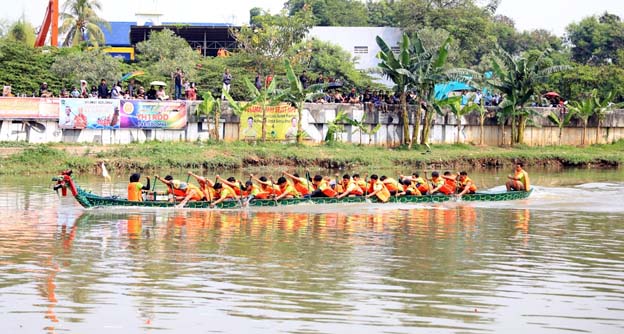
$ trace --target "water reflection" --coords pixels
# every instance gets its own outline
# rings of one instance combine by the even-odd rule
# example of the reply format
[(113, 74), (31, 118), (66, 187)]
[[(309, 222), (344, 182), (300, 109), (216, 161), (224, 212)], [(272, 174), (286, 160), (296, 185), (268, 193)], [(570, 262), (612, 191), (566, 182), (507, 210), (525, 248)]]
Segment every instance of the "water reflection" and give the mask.
[(126, 333), (187, 332), (396, 332), (500, 332), (509, 330), (619, 332), (624, 329), (624, 230), (618, 224), (624, 217), (621, 213), (580, 212), (529, 210), (533, 204), (516, 203), (516, 208), (495, 209), (457, 202), (436, 205), (374, 206), (338, 206), (314, 213), (305, 207), (290, 211), (144, 210), (136, 209), (83, 211), (65, 199), (59, 200), (36, 186), (30, 189), (30, 195), (6, 193), (0, 185), (0, 206), (7, 213), (0, 225), (0, 312), (7, 321), (0, 322), (0, 333), (122, 332)]

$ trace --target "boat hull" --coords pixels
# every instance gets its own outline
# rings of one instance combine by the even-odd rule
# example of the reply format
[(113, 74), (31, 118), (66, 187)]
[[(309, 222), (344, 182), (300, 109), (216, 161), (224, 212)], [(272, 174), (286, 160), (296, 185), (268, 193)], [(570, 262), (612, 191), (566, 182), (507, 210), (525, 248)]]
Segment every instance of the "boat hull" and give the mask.
[[(159, 207), (163, 208), (174, 207), (177, 203), (165, 201), (129, 201), (125, 199), (116, 197), (105, 197), (94, 194), (77, 187), (77, 193), (75, 197), (80, 204), (86, 208), (123, 206), (134, 207)], [(361, 196), (359, 197), (345, 197), (340, 199), (334, 198), (297, 198), (276, 200), (268, 199), (256, 199), (249, 201), (248, 207), (271, 207), (302, 204), (320, 204), (363, 203), (369, 202), (374, 203), (382, 203), (376, 198), (367, 199)], [(525, 199), (531, 195), (532, 191), (526, 192), (519, 191), (505, 192), (485, 192), (473, 194), (468, 194), (461, 197), (462, 201), (505, 201)], [(454, 200), (456, 197), (443, 195), (427, 195), (423, 196), (407, 196), (391, 197), (387, 203), (439, 203)], [(239, 208), (243, 205), (241, 201), (232, 200), (219, 203), (213, 208), (224, 209), (232, 209)], [(185, 208), (198, 209), (209, 209), (211, 203), (206, 201), (195, 201), (186, 203)]]

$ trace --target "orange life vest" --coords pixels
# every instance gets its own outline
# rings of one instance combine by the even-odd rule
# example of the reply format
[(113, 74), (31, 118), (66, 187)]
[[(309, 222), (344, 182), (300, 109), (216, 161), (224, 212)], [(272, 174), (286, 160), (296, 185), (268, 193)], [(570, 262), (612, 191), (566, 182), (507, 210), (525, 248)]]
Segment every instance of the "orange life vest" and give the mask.
[(143, 187), (142, 183), (138, 182), (130, 182), (127, 187), (128, 197), (128, 201), (142, 201), (142, 190), (141, 188)]
[(376, 195), (380, 201), (385, 202), (386, 202), (390, 199), (391, 195), (384, 183), (378, 180), (377, 181), (371, 180), (369, 190), (370, 193), (377, 191)]
[(468, 183), (472, 183), (471, 184), (468, 191), (472, 193), (477, 191), (477, 188), (473, 181), (468, 177), (464, 177), (466, 178), (463, 181), (459, 181), (459, 190), (462, 191), (464, 190)]
[(337, 192), (329, 186), (325, 180), (321, 180), (317, 188), (319, 190), (328, 197), (335, 197), (337, 194)]
[(388, 191), (393, 192), (399, 191), (399, 188), (398, 181), (392, 178), (386, 178), (383, 182), (383, 183), (386, 187)]
[(360, 187), (353, 181), (349, 180), (345, 183), (343, 179), (342, 187), (343, 185), (343, 190), (344, 192), (348, 192), (348, 195), (351, 195), (362, 196), (364, 193)]
[(308, 181), (304, 178), (298, 178), (294, 183), (295, 188), (300, 194), (304, 196), (310, 193), (311, 186), (309, 185)]
[(294, 197), (292, 198), (300, 197), (300, 195), (294, 187), (287, 182), (282, 186), (281, 185), (280, 189), (281, 194), (286, 194), (286, 197)]

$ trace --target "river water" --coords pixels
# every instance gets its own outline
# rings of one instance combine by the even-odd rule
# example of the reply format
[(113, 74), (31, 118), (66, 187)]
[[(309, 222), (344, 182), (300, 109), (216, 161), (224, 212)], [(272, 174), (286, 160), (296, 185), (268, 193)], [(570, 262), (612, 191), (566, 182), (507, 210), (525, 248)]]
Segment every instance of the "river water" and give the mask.
[[(59, 198), (51, 191), (49, 177), (0, 177), (0, 333), (503, 333), (562, 333), (567, 332), (624, 333), (624, 172), (579, 170), (575, 171), (531, 173), (536, 189), (529, 200), (494, 203), (453, 202), (436, 205), (334, 205), (319, 207), (307, 205), (286, 208), (253, 210), (82, 209), (70, 198)], [(97, 192), (124, 194), (126, 184), (121, 176), (109, 185), (98, 178), (75, 176), (80, 184)], [(484, 188), (494, 187), (505, 180), (506, 171), (475, 172), (473, 179)]]

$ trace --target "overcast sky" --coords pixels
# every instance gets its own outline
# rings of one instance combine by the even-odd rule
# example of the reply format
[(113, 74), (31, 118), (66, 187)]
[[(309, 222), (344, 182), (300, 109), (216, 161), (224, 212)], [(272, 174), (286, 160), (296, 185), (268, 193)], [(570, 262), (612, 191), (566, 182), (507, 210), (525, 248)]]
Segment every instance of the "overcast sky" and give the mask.
[[(259, 6), (276, 14), (283, 6), (284, 0), (230, 0), (224, 1), (192, 0), (100, 0), (103, 8), (100, 16), (109, 21), (135, 21), (135, 12), (151, 11), (155, 8), (163, 14), (162, 22), (178, 22), (229, 23), (240, 24), (248, 21), (250, 8)], [(624, 19), (624, 0), (502, 0), (498, 13), (511, 17), (516, 23), (516, 27), (521, 30), (528, 30), (542, 28), (561, 36), (568, 24), (594, 14), (600, 14), (606, 11), (618, 15)], [(0, 18), (14, 21), (23, 15), (36, 26), (41, 25), (48, 0), (13, 0), (14, 5), (2, 7)], [(61, 7), (65, 1), (61, 0)]]

